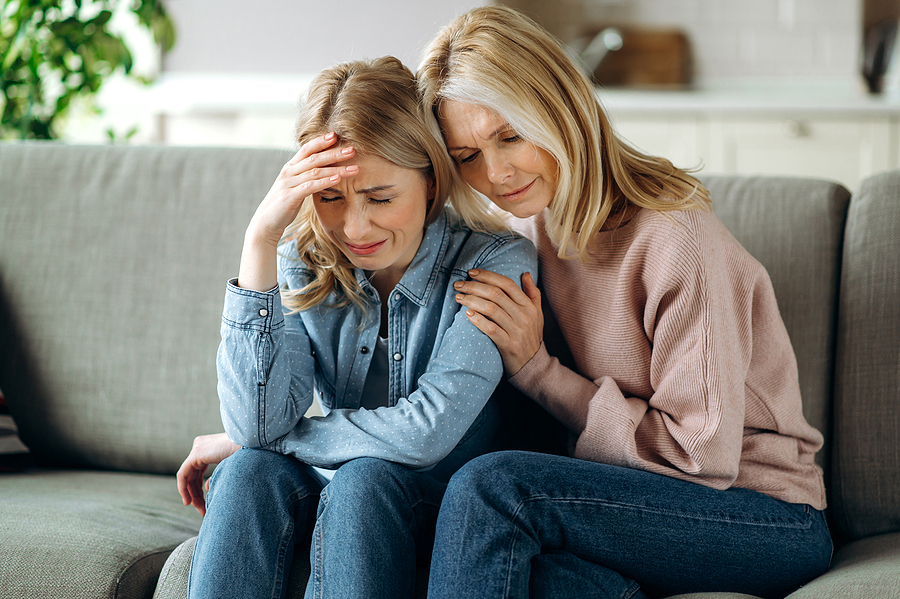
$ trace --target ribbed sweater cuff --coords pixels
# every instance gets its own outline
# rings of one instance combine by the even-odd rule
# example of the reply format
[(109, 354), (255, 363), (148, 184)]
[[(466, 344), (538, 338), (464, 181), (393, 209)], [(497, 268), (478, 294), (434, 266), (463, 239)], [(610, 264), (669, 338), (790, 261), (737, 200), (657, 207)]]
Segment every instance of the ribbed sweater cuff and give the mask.
[(597, 391), (597, 386), (590, 380), (562, 365), (557, 358), (549, 355), (543, 342), (537, 353), (508, 382), (547, 410), (574, 432), (581, 433), (586, 423), (588, 408), (591, 400)]

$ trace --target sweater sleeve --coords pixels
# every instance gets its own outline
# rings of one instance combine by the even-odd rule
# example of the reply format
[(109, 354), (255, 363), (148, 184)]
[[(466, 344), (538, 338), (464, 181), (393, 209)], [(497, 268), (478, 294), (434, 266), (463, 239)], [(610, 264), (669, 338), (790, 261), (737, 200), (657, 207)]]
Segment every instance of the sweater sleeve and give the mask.
[[(738, 288), (754, 278), (729, 273), (729, 250), (720, 237), (699, 227), (681, 230), (677, 229), (662, 242), (652, 239), (643, 246), (638, 238), (634, 250), (640, 257), (617, 274), (620, 280), (640, 281), (617, 292), (635, 304), (641, 303), (639, 333), (647, 336), (649, 352), (635, 368), (646, 369), (647, 393), (627, 392), (620, 387), (616, 370), (591, 380), (562, 365), (543, 348), (509, 381), (564, 422), (574, 417), (578, 427), (569, 426), (577, 435), (574, 457), (651, 471), (719, 488), (729, 488), (737, 476), (741, 452), (744, 416), (743, 383), (749, 358), (750, 307), (753, 289)], [(595, 310), (600, 320), (611, 317), (607, 306), (584, 306), (581, 310)], [(618, 343), (598, 333), (596, 343)], [(629, 368), (623, 361), (618, 368)]]

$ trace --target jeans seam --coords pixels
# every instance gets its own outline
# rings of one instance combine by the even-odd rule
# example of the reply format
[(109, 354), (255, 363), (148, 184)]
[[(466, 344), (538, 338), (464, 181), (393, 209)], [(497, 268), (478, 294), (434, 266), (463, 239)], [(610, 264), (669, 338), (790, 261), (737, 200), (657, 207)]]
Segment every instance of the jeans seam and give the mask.
[(691, 520), (727, 523), (774, 528), (806, 530), (812, 527), (812, 520), (808, 511), (806, 519), (770, 521), (757, 520), (742, 518), (735, 518), (724, 516), (717, 516), (710, 514), (694, 514), (650, 506), (643, 506), (599, 499), (589, 499), (569, 497), (552, 497), (548, 495), (542, 494), (523, 498), (513, 514), (516, 515), (524, 504), (544, 500), (553, 502), (582, 503), (588, 505), (604, 505), (620, 509), (638, 511)]
[(312, 540), (313, 563), (311, 563), (311, 569), (310, 576), (313, 582), (313, 599), (321, 598), (322, 594), (322, 579), (321, 574), (323, 570), (321, 548), (323, 540), (320, 526), (319, 525), (319, 517), (324, 510), (328, 503), (326, 486), (322, 491), (320, 495), (320, 503), (313, 529)]
[[(690, 520), (728, 523), (775, 528), (806, 530), (812, 528), (812, 523), (808, 509), (806, 521), (788, 522), (765, 522), (753, 520), (718, 517), (707, 515), (687, 514), (677, 511), (648, 506), (640, 506), (619, 502), (597, 499), (590, 500), (582, 498), (554, 497), (542, 494), (522, 498), (517, 505), (511, 516), (511, 522), (518, 522), (520, 513), (527, 504), (536, 503), (540, 501), (579, 503), (590, 505), (604, 505), (619, 509), (625, 509), (635, 511), (646, 511), (661, 515), (677, 517)], [(513, 565), (516, 545), (522, 532), (520, 526), (515, 526), (515, 531), (510, 541), (507, 559), (507, 568), (502, 596), (509, 597), (511, 592)], [(637, 584), (632, 593), (623, 599), (631, 598), (641, 587)]]

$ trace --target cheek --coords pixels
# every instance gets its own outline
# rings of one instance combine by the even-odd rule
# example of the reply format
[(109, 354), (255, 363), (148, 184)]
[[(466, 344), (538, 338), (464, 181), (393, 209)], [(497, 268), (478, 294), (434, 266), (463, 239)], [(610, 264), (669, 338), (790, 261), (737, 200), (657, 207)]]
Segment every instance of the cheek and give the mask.
[(468, 166), (460, 169), (460, 175), (464, 182), (476, 190), (481, 191), (485, 188), (483, 183), (486, 181), (486, 177), (482, 169), (475, 166)]
[(320, 225), (327, 233), (331, 233), (336, 228), (340, 226), (340, 222), (341, 220), (339, 212), (333, 207), (316, 203), (314, 207), (316, 217)]

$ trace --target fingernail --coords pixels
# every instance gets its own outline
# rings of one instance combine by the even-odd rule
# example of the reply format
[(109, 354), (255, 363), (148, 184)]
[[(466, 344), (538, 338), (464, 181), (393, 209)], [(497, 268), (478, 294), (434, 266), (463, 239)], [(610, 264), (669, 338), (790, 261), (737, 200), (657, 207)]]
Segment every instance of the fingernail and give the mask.
[(472, 269), (468, 271), (468, 274), (471, 276), (478, 276), (480, 272), (478, 269)]
[(333, 132), (326, 134), (324, 138), (325, 140), (326, 141), (332, 141), (335, 137), (335, 133)]
[(466, 313), (467, 317), (472, 318), (476, 315), (475, 314), (473, 310), (467, 310)]
[(347, 166), (346, 169), (347, 172), (357, 172), (359, 167), (355, 165), (350, 165), (352, 166)]
[(334, 181), (335, 182), (340, 180), (340, 175), (335, 175), (330, 178), (330, 181)]
[(354, 149), (355, 148), (350, 147), (346, 147), (341, 150), (341, 153), (347, 155), (353, 153)]
[(458, 281), (454, 283), (454, 288), (457, 289), (461, 289), (463, 284), (462, 283), (461, 281)]
[(464, 295), (462, 294), (457, 294), (455, 298), (457, 301), (461, 301), (464, 297)]

